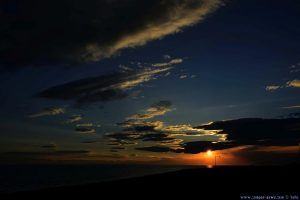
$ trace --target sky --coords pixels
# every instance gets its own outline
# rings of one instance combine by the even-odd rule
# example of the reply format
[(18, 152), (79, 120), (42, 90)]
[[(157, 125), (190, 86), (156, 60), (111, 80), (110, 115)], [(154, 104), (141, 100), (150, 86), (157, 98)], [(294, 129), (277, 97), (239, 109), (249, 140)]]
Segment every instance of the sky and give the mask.
[[(154, 0), (149, 2), (134, 0), (92, 0), (88, 2), (79, 0), (39, 1), (4, 0), (0, 2), (0, 106), (0, 163), (126, 163), (209, 165), (214, 163), (214, 157), (218, 156), (221, 165), (269, 164), (284, 164), (297, 162), (300, 127), (300, 2), (296, 0)], [(206, 154), (209, 149), (213, 154)]]

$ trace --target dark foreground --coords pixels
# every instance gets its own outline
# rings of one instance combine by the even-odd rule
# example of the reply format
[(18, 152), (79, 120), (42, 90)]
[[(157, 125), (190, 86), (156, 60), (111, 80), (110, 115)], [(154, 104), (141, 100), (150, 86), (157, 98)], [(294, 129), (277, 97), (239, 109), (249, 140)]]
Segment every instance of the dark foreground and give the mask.
[(228, 199), (229, 196), (232, 199), (299, 199), (299, 172), (298, 165), (287, 166), (241, 167), (221, 167), (209, 169), (204, 168), (183, 170), (175, 172), (121, 180), (117, 181), (106, 182), (82, 185), (78, 186), (70, 186), (40, 190), (37, 191), (23, 192), (7, 195), (2, 197), (12, 198), (15, 197), (40, 199), (49, 198), (55, 199), (65, 197), (69, 199), (72, 197), (80, 197), (86, 199), (94, 198), (98, 199), (123, 198), (139, 199), (168, 197), (168, 199), (173, 198), (192, 199)]

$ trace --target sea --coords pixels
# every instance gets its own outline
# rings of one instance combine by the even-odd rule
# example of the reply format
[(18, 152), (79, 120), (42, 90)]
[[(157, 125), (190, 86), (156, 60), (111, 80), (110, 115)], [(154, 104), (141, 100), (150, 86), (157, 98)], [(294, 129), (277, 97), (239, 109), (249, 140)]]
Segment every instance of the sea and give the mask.
[(47, 188), (94, 183), (130, 178), (176, 171), (189, 168), (193, 168), (193, 166), (169, 166), (147, 165), (0, 165), (0, 194), (13, 193), (23, 191), (29, 191)]

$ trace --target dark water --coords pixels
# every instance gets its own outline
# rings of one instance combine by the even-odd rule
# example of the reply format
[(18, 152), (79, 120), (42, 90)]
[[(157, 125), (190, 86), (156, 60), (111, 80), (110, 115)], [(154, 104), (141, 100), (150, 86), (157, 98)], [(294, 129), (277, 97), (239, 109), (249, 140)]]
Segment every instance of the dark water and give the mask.
[(168, 172), (192, 167), (184, 166), (152, 166), (130, 165), (5, 165), (0, 167), (0, 193), (9, 193), (19, 191), (34, 190), (44, 188), (54, 187), (68, 185), (73, 185), (97, 182), (127, 178)]

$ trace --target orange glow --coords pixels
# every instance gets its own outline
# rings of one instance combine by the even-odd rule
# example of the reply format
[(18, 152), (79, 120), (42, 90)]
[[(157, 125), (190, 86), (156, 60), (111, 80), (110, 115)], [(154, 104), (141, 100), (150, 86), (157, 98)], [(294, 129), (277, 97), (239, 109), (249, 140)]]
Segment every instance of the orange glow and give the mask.
[(207, 153), (207, 156), (212, 156), (213, 152), (210, 150), (209, 150), (205, 153)]

